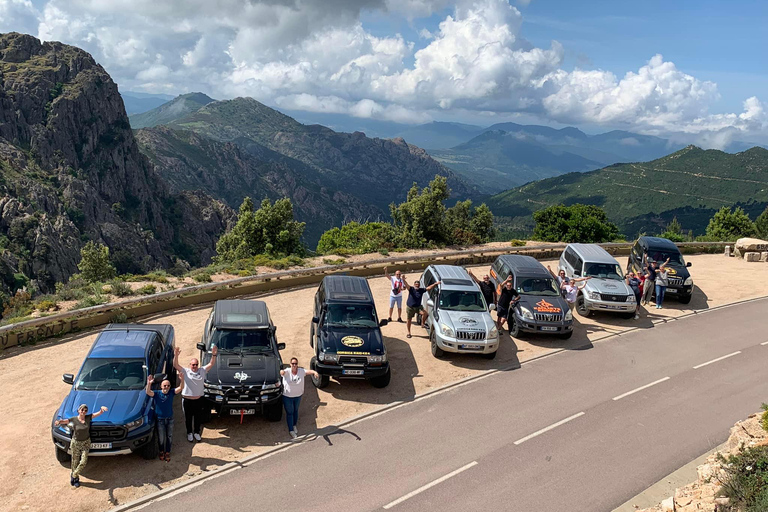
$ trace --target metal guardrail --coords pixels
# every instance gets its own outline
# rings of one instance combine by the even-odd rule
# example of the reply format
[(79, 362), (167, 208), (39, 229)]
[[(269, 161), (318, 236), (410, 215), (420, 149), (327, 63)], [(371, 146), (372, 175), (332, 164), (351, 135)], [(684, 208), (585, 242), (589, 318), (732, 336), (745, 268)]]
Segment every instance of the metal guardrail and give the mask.
[[(488, 263), (501, 254), (526, 254), (541, 259), (558, 257), (567, 244), (545, 245), (517, 247), (483, 248), (420, 254), (411, 256), (382, 258), (363, 262), (331, 265), (261, 274), (192, 286), (118, 302), (54, 314), (0, 327), (0, 349), (28, 343), (82, 329), (111, 323), (117, 315), (125, 314), (127, 319), (228, 298), (319, 283), (326, 274), (341, 273), (365, 277), (379, 274), (384, 266), (397, 266), (402, 271), (421, 270), (434, 263), (468, 265)], [(677, 244), (683, 253), (712, 252), (723, 249), (727, 242), (690, 242)], [(613, 255), (627, 254), (633, 243), (605, 243), (600, 245)]]

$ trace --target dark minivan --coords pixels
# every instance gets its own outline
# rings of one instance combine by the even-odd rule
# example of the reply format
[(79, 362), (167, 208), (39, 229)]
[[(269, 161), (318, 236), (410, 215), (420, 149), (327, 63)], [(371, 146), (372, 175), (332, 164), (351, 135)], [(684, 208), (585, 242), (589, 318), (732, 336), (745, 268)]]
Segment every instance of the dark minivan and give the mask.
[(378, 321), (374, 300), (367, 280), (361, 277), (338, 275), (325, 276), (316, 293), (310, 336), (310, 345), (314, 348), (315, 354), (310, 363), (311, 368), (320, 374), (320, 378), (313, 378), (313, 383), (319, 388), (327, 386), (331, 375), (335, 378), (352, 378), (369, 380), (374, 387), (383, 388), (389, 384), (391, 375), (386, 349), (379, 326), (386, 324), (387, 320)]
[(669, 239), (657, 237), (643, 236), (634, 243), (628, 259), (627, 270), (642, 273), (650, 261), (656, 261), (659, 266), (669, 258), (668, 268), (669, 284), (666, 291), (669, 296), (676, 297), (682, 304), (687, 304), (691, 301), (693, 289), (693, 280), (688, 270), (691, 265), (690, 261), (686, 263), (677, 245)]
[(556, 281), (545, 267), (533, 257), (524, 255), (501, 255), (491, 265), (490, 276), (497, 289), (497, 293), (501, 292), (500, 285), (511, 275), (513, 279), (513, 287), (521, 295), (517, 306), (511, 310), (508, 319), (511, 337), (519, 338), (522, 333), (532, 333), (557, 335), (565, 339), (570, 338), (573, 332), (573, 316), (566, 302), (562, 297)]
[(206, 323), (201, 342), (196, 346), (200, 351), (201, 366), (207, 365), (211, 358), (212, 345), (218, 346), (218, 355), (216, 363), (207, 374), (204, 386), (204, 397), (219, 414), (240, 415), (253, 415), (260, 411), (269, 421), (279, 421), (282, 416), (282, 380), (280, 374), (282, 362), (279, 350), (285, 349), (285, 344), (277, 342), (276, 331), (265, 302), (256, 300), (218, 300), (215, 305)]

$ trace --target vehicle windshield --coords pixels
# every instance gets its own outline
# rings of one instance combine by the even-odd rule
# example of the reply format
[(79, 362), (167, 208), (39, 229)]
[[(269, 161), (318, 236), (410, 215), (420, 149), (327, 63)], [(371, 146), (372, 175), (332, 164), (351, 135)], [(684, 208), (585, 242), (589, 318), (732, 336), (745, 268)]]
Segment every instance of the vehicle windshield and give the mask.
[(488, 311), (481, 293), (474, 291), (442, 290), (439, 296), (439, 309), (453, 311)]
[(602, 263), (585, 263), (585, 276), (615, 280), (623, 280), (623, 275), (620, 266), (616, 264)]
[(518, 293), (527, 295), (558, 296), (560, 293), (552, 278), (522, 278), (518, 279), (517, 288)]
[(378, 325), (373, 307), (369, 305), (350, 305), (332, 304), (329, 305), (325, 324), (330, 327), (363, 328), (374, 328)]
[(92, 358), (87, 358), (75, 382), (75, 389), (80, 390), (142, 390), (146, 384), (147, 376), (145, 363), (144, 359)]
[(211, 345), (217, 346), (220, 351), (229, 352), (250, 352), (271, 351), (271, 336), (269, 328), (262, 328), (258, 329), (247, 330), (237, 329), (216, 329), (213, 334), (211, 341)]
[(651, 261), (656, 261), (659, 265), (665, 262), (669, 257), (670, 261), (669, 264), (675, 264), (685, 266), (682, 254), (678, 252), (673, 252), (659, 251), (653, 250), (649, 253), (648, 260)]

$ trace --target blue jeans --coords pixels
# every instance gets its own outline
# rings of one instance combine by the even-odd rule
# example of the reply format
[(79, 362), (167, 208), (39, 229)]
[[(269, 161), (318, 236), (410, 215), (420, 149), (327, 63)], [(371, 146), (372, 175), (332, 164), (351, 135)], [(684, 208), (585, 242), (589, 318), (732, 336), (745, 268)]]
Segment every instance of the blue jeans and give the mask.
[(173, 418), (158, 418), (157, 423), (158, 439), (161, 453), (163, 452), (170, 453), (172, 444)]
[(665, 292), (667, 287), (666, 286), (658, 285), (658, 283), (655, 287), (656, 291), (656, 304), (658, 305), (662, 304), (663, 300), (664, 300)]
[(290, 432), (296, 425), (298, 420), (298, 416), (299, 406), (301, 400), (301, 396), (297, 397), (288, 397), (284, 395), (282, 397), (284, 407), (286, 411), (286, 417), (287, 425)]

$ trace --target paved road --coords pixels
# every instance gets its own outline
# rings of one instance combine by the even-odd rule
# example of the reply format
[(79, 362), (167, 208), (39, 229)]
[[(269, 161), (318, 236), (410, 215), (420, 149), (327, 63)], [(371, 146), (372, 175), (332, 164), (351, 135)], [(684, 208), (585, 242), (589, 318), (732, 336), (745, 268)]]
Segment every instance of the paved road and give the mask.
[(491, 510), (538, 511), (610, 511), (654, 482), (725, 440), (732, 424), (757, 410), (768, 394), (768, 332), (764, 328), (768, 314), (768, 299), (706, 313), (613, 338), (581, 350), (564, 352), (522, 365), (522, 369), (497, 373), (354, 424), (343, 431), (310, 440), (170, 498), (177, 510), (208, 512), (213, 504), (220, 510), (252, 509), (332, 511), (437, 509), (442, 511)]

